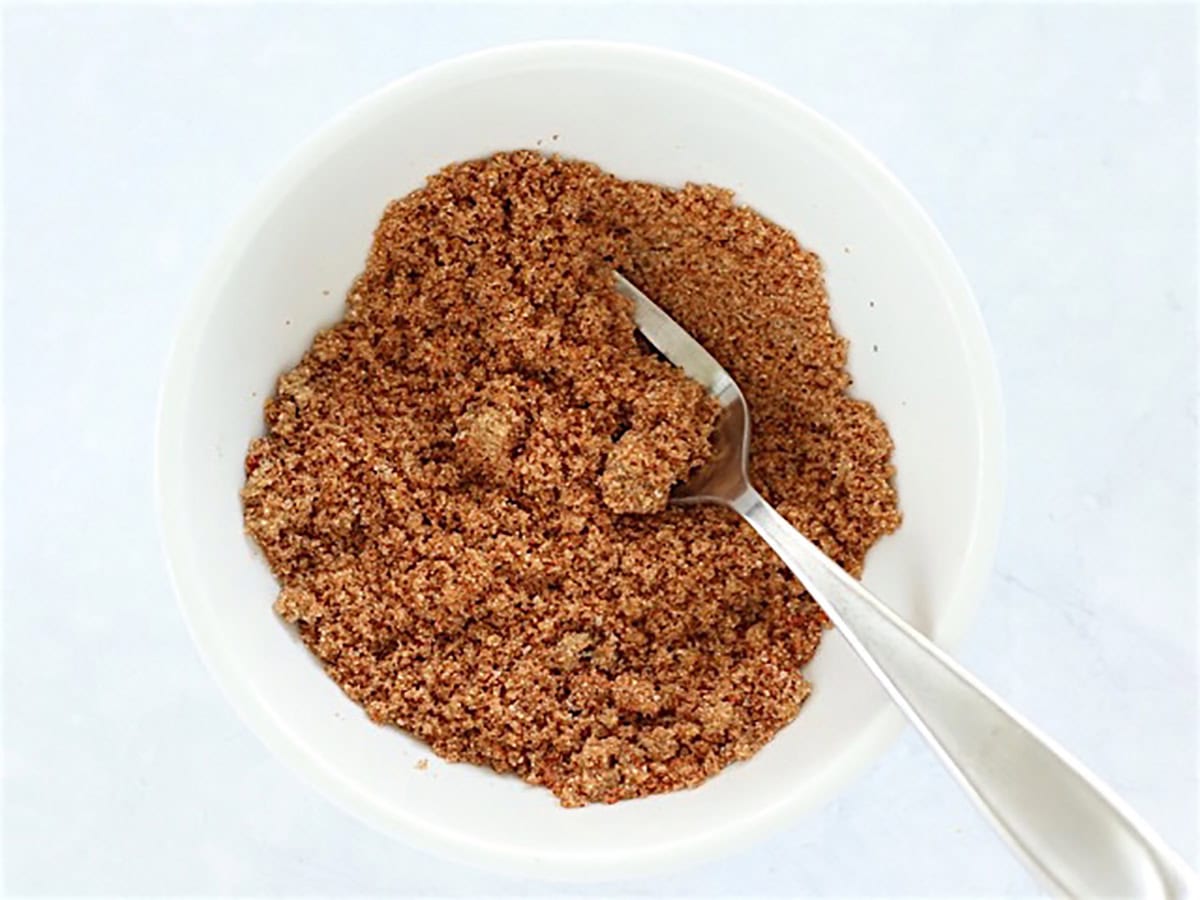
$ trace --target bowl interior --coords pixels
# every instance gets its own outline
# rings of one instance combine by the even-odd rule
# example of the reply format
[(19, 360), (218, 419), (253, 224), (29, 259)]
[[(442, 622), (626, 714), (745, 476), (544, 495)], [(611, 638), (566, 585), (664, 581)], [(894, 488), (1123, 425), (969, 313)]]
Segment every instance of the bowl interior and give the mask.
[(444, 765), (412, 738), (374, 725), (341, 693), (271, 610), (275, 582), (242, 530), (238, 492), (246, 443), (262, 430), (261, 407), (279, 374), (298, 360), (317, 328), (336, 321), (386, 201), (420, 186), (425, 176), (451, 161), (527, 146), (594, 161), (622, 176), (679, 185), (692, 180), (720, 184), (793, 232), (824, 259), (836, 325), (850, 340), (855, 393), (877, 405), (896, 442), (897, 487), (906, 521), (869, 555), (865, 582), (918, 627), (943, 642), (958, 635), (990, 558), (998, 513), (999, 408), (990, 352), (967, 288), (946, 247), (910, 197), (847, 137), (819, 117), (762, 85), (699, 61), (645, 49), (587, 44), (514, 47), (456, 61), (403, 80), (360, 103), (307, 143), (262, 192), (230, 234), (199, 289), (173, 354), (162, 399), (158, 475), (165, 544), (182, 604), (201, 650), (238, 710), (264, 740), (335, 801), (379, 826), (435, 851), (510, 870), (573, 878), (606, 877), (655, 868), (746, 840), (778, 818), (824, 800), (882, 747), (898, 720), (883, 694), (840, 639), (830, 634), (808, 672), (816, 690), (799, 717), (759, 754), (694, 790), (605, 807), (563, 810), (549, 793), (466, 765)]

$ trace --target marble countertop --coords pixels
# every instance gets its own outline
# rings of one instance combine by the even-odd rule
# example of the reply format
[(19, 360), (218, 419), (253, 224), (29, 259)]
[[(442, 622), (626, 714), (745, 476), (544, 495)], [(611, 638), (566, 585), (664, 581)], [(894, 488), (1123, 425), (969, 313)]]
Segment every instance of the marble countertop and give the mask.
[(1114, 786), (1188, 858), (1197, 860), (1197, 399), (1196, 8), (1189, 5), (637, 5), (449, 4), (8, 7), (3, 19), (4, 308), (3, 879), (9, 893), (476, 896), (1031, 896), (1038, 890), (910, 732), (836, 801), (744, 851), (691, 870), (633, 882), (572, 888), (496, 877), (436, 860), (373, 832), (318, 797), (272, 757), (237, 719), (202, 666), (178, 614), (157, 544), (151, 449), (156, 393), (175, 321), (209, 251), (251, 192), (295, 144), (353, 99), (425, 63), (492, 44), (543, 37), (602, 37), (663, 45), (724, 61), (778, 85), (849, 129), (900, 176), (942, 229), (976, 290), (999, 360), (1008, 421), (1007, 499), (996, 569), (959, 657)]

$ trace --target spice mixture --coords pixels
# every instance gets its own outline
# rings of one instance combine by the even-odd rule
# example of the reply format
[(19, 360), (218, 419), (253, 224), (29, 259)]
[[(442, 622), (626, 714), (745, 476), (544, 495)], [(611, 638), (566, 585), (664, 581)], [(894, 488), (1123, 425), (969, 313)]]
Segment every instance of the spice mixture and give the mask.
[(386, 210), (342, 321), (319, 336), (266, 405), (266, 434), (252, 443), (246, 459), (245, 522), (281, 583), (275, 610), (295, 626), (332, 678), (379, 723), (397, 724), (447, 759), (482, 764), (550, 788), (566, 806), (613, 801), (696, 785), (731, 762), (749, 757), (795, 716), (810, 689), (802, 674), (827, 621), (776, 557), (733, 513), (717, 508), (667, 508), (668, 490), (706, 457), (716, 409), (700, 388), (649, 350), (634, 331), (630, 304), (612, 288), (612, 271), (619, 268), (706, 346), (740, 383), (750, 406), (753, 424), (752, 481), (785, 517), (855, 575), (873, 541), (898, 525), (888, 433), (869, 405), (847, 397), (846, 346), (831, 325), (819, 260), (785, 230), (734, 202), (730, 191), (691, 185), (681, 190), (620, 180), (592, 165), (520, 151), (450, 166)]

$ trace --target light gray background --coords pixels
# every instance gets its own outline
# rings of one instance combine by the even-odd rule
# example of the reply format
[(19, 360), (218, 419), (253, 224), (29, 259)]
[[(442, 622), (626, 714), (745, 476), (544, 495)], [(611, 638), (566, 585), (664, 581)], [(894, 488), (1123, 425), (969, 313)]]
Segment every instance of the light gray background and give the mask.
[(4, 408), (6, 429), (3, 654), (3, 882), (12, 894), (601, 895), (1028, 895), (1036, 890), (911, 733), (831, 805), (744, 852), (671, 876), (582, 890), (500, 879), (439, 861), (380, 836), (330, 806), (275, 761), (236, 718), (201, 665), (178, 614), (159, 552), (152, 500), (152, 439), (156, 391), (174, 324), (206, 256), (254, 188), (298, 142), (350, 101), (411, 69), (472, 48), (536, 37), (591, 36), (655, 43), (705, 55), (767, 79), (844, 125), (894, 169), (941, 226), (976, 289), (999, 359), (1008, 416), (1008, 492), (998, 562), (961, 658), (1110, 782), (1193, 861), (1197, 852), (1196, 449), (1196, 11), (1191, 7), (506, 5), (112, 7), (10, 8), (4, 18)]

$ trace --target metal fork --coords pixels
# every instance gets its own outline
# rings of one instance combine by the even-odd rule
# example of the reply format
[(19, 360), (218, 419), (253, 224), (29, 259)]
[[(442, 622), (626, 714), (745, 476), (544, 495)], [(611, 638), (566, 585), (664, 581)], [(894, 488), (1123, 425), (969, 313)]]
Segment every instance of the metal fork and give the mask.
[(1197, 875), (1107, 787), (1004, 703), (950, 657), (904, 621), (790, 525), (751, 485), (748, 476), (750, 421), (748, 406), (735, 381), (697, 341), (623, 276), (617, 275), (617, 289), (634, 302), (634, 319), (641, 333), (668, 359), (709, 390), (721, 406), (712, 460), (672, 493), (673, 504), (720, 504), (738, 512), (781, 558), (965, 790), (1026, 865), (1052, 889), (1072, 897), (1200, 897)]

